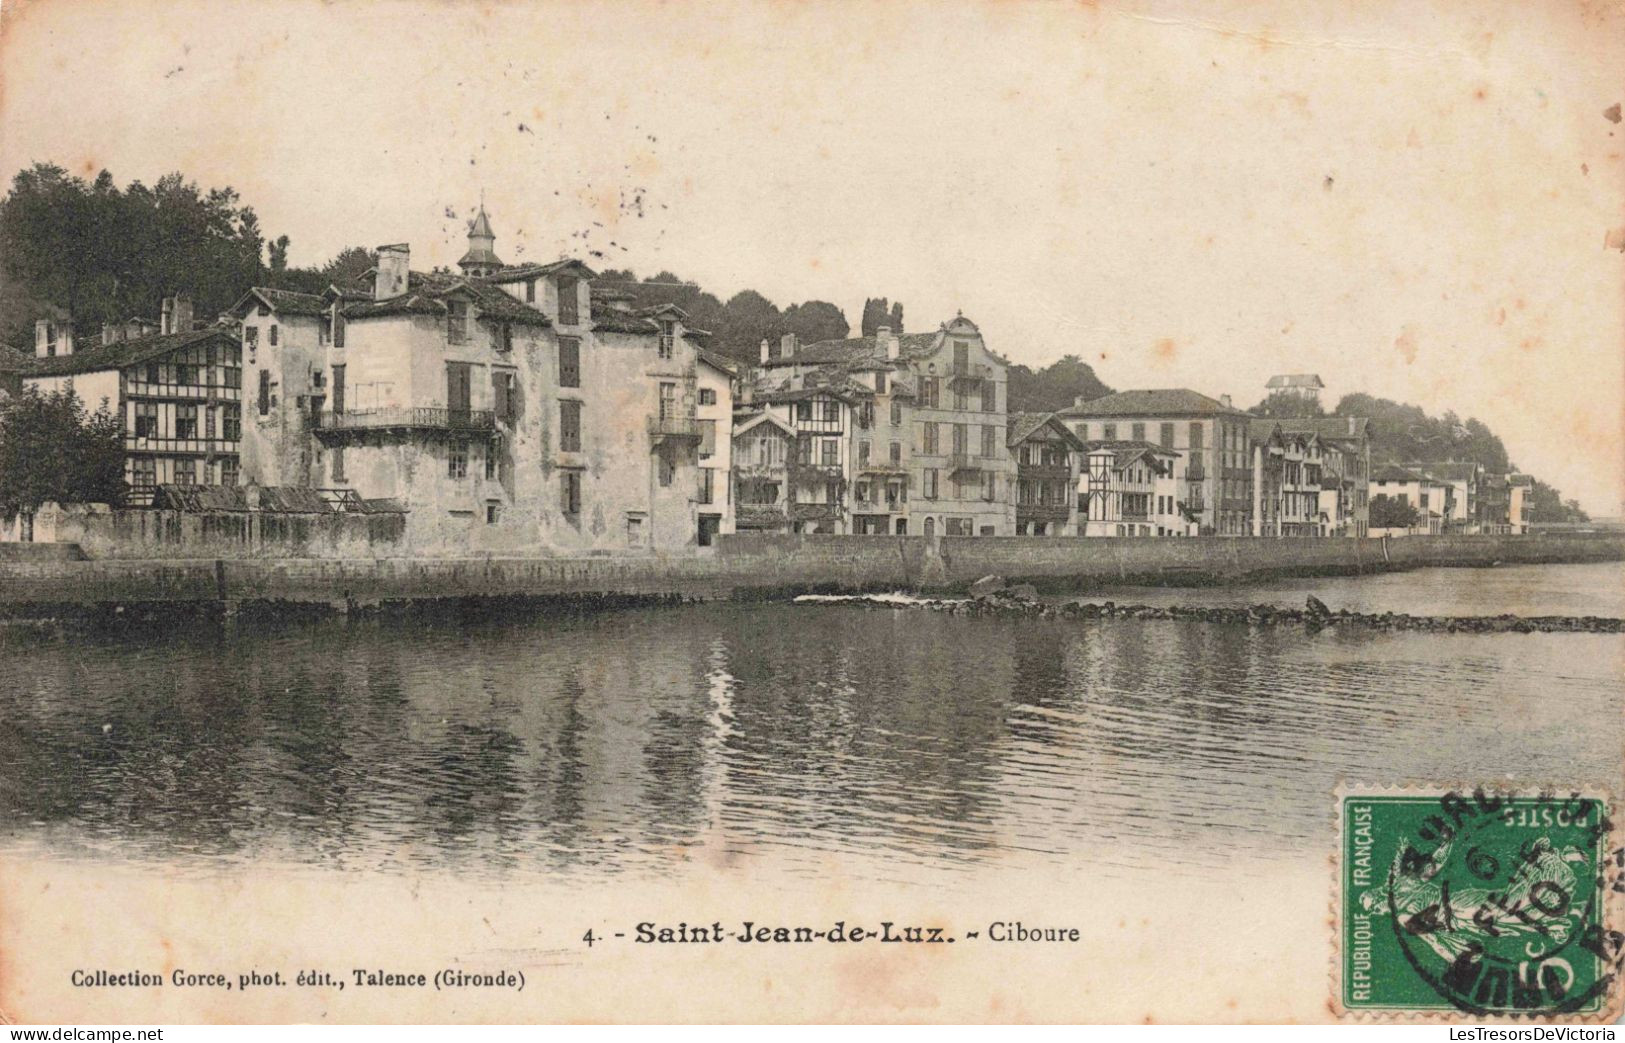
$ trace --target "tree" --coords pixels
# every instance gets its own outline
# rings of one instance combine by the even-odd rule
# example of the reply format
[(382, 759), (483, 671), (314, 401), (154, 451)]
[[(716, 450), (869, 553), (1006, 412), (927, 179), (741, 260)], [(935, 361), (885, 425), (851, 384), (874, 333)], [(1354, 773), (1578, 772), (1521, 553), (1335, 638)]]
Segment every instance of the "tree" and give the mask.
[(1072, 406), (1078, 399), (1089, 400), (1110, 394), (1111, 390), (1098, 379), (1091, 367), (1078, 356), (1069, 354), (1037, 372), (1023, 364), (1011, 365), (1007, 370), (1009, 410), (1043, 412), (1053, 411)]
[(1293, 393), (1284, 389), (1277, 389), (1249, 411), (1256, 416), (1277, 419), (1299, 419), (1320, 418), (1325, 416), (1325, 412), (1318, 399)]
[(873, 337), (881, 326), (889, 327), (891, 334), (898, 335), (903, 334), (903, 306), (901, 302), (890, 303), (884, 296), (877, 298), (866, 298), (860, 325), (860, 334), (864, 337)]
[(43, 502), (74, 503), (94, 502), (120, 506), (125, 498), (122, 426), (105, 401), (95, 413), (89, 413), (72, 389), (44, 394), (30, 386), (0, 404), (0, 513), (6, 516), (35, 511)]
[(1405, 499), (1379, 494), (1371, 498), (1369, 505), (1369, 525), (1373, 528), (1401, 528), (1408, 529), (1416, 524), (1419, 516), (1416, 508)]

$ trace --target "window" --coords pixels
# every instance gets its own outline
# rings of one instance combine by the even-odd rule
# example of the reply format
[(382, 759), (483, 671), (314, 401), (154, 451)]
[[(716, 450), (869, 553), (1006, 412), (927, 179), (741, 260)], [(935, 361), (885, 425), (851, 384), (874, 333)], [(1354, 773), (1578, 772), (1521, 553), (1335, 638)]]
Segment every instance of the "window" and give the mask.
[(344, 455), (344, 446), (335, 446), (330, 451), (331, 480), (335, 482), (342, 482), (346, 480)]
[(447, 406), (452, 413), (467, 414), (471, 408), (471, 366), (466, 363), (448, 363), (446, 367), (447, 379)]
[(924, 469), (923, 480), (923, 494), (926, 499), (937, 499), (939, 494), (939, 471), (934, 468)]
[(573, 276), (560, 276), (557, 283), (558, 291), (558, 321), (565, 325), (575, 325), (579, 323), (578, 279)]
[(953, 453), (957, 455), (968, 455), (968, 432), (967, 425), (962, 423), (952, 424)]
[(256, 326), (246, 326), (244, 329), (244, 344), (251, 348), (257, 347), (259, 330)]
[(995, 500), (996, 496), (996, 481), (997, 477), (996, 472), (990, 470), (983, 472), (983, 487), (982, 494), (985, 501), (991, 502)]
[(558, 342), (559, 366), (558, 377), (559, 387), (580, 387), (580, 339), (572, 337), (561, 337)]
[(486, 444), (484, 456), (484, 472), (486, 480), (497, 480), (498, 474), (500, 451), (500, 444), (495, 438)]
[(893, 427), (899, 427), (903, 424), (902, 405), (900, 400), (894, 399), (890, 405), (890, 422)]
[(269, 371), (261, 369), (259, 373), (258, 404), (258, 411), (261, 416), (267, 415), (270, 407), (270, 391), (271, 383)]
[(877, 394), (885, 394), (887, 386), (887, 375), (885, 371), (875, 371), (875, 385), (874, 389)]
[(969, 344), (965, 341), (955, 341), (953, 345), (954, 369), (956, 373), (965, 373), (968, 369), (968, 356)]
[(1088, 423), (1079, 423), (1074, 425), (1074, 430), (1079, 439), (1086, 441), (1088, 440)]
[(175, 485), (188, 486), (197, 484), (196, 461), (193, 457), (177, 458), (174, 462), (174, 470), (173, 477)]
[(670, 487), (674, 479), (676, 466), (674, 457), (668, 452), (662, 451), (658, 457), (658, 476), (660, 487)]
[(1160, 444), (1166, 448), (1174, 449), (1174, 424), (1170, 422), (1165, 422), (1160, 424)]
[(1144, 423), (1140, 422), (1136, 422), (1131, 425), (1131, 439), (1137, 441), (1142, 441), (1145, 439), (1146, 427)]
[(1112, 441), (1116, 440), (1117, 436), (1117, 429), (1116, 424), (1112, 423), (1103, 424), (1102, 436), (1103, 440)]
[(698, 470), (697, 499), (700, 504), (708, 505), (714, 503), (714, 469), (708, 468), (702, 468)]
[(796, 463), (803, 465), (810, 465), (812, 461), (812, 440), (809, 435), (799, 434), (796, 440)]
[(795, 403), (795, 417), (798, 422), (810, 422), (812, 419), (812, 403), (809, 401), (800, 401)]
[(268, 334), (268, 340), (270, 345), (274, 346), (279, 343), (279, 328), (277, 324), (270, 324)]
[(454, 440), (448, 444), (448, 477), (455, 479), (461, 479), (467, 477), (468, 453), (468, 447), (466, 442), (461, 440)]
[(500, 502), (496, 501), (488, 501), (486, 505), (486, 524), (490, 525), (494, 525), (498, 523), (500, 512)]
[(531, 279), (526, 281), (525, 288), (525, 299), (526, 303), (534, 303), (536, 299), (536, 279)]
[(176, 364), (175, 369), (175, 381), (176, 385), (190, 386), (198, 384), (197, 366), (190, 364)]
[(511, 324), (503, 323), (498, 328), (496, 346), (499, 351), (507, 353), (512, 351), (513, 343), (513, 330)]
[(581, 508), (581, 471), (567, 470), (561, 475), (561, 510), (566, 516), (574, 517), (579, 515)]
[(858, 449), (858, 464), (860, 467), (867, 466), (870, 460), (870, 441), (864, 440), (859, 442)]
[(937, 408), (939, 404), (939, 380), (935, 377), (926, 377), (921, 379), (920, 394), (920, 403), (922, 407), (931, 408)]
[(715, 405), (717, 401), (716, 391), (712, 388), (703, 388), (699, 390), (699, 405)]
[(674, 352), (675, 330), (675, 323), (670, 320), (661, 320), (659, 324), (658, 357), (662, 359), (672, 359)]
[(158, 427), (158, 408), (156, 403), (150, 402), (138, 402), (135, 404), (134, 433), (136, 438), (150, 438), (157, 437)]
[(154, 362), (148, 362), (145, 367), (145, 382), (152, 384), (156, 384), (160, 382), (160, 367), (158, 363)]
[(825, 466), (839, 466), (838, 458), (839, 440), (832, 438), (820, 439), (820, 465)]
[(1202, 422), (1191, 422), (1189, 426), (1189, 447), (1195, 450), (1199, 450), (1203, 448), (1204, 440), (1204, 428)]
[(241, 406), (237, 403), (224, 403), (221, 407), (221, 437), (228, 441), (237, 441), (241, 439)]
[(972, 520), (968, 518), (950, 517), (945, 520), (945, 534), (949, 536), (970, 536), (974, 534)]
[(216, 412), (214, 408), (205, 407), (204, 411), (204, 421), (205, 425), (204, 434), (204, 439), (214, 439), (216, 436)]
[(560, 450), (564, 452), (581, 452), (581, 411), (582, 403), (578, 401), (565, 400), (559, 402), (560, 414)]
[(131, 458), (132, 474), (132, 485), (137, 488), (149, 488), (157, 485), (156, 474), (156, 458), (151, 456), (135, 456)]
[(180, 439), (196, 439), (198, 430), (198, 406), (193, 404), (175, 406), (175, 438)]
[(938, 425), (935, 421), (922, 423), (923, 433), (922, 443), (923, 447), (922, 452), (928, 455), (934, 455), (939, 453), (939, 438)]
[(220, 484), (226, 486), (236, 486), (239, 480), (240, 468), (238, 457), (223, 457), (220, 462)]
[(840, 419), (839, 404), (836, 400), (827, 399), (822, 402), (822, 419), (828, 423), (838, 423)]
[(995, 412), (997, 408), (997, 396), (996, 383), (992, 380), (983, 380), (981, 387), (981, 409), (985, 412)]
[(901, 443), (897, 441), (892, 441), (889, 445), (889, 460), (892, 465), (899, 465), (901, 462)]
[(982, 429), (982, 438), (981, 455), (985, 458), (994, 458), (997, 454), (997, 428), (990, 425), (984, 425)]
[(708, 457), (716, 453), (716, 421), (711, 419), (698, 421), (699, 431), (701, 437), (698, 452), (701, 457)]
[(968, 408), (968, 401), (967, 394), (963, 381), (953, 385), (954, 410), (963, 411)]

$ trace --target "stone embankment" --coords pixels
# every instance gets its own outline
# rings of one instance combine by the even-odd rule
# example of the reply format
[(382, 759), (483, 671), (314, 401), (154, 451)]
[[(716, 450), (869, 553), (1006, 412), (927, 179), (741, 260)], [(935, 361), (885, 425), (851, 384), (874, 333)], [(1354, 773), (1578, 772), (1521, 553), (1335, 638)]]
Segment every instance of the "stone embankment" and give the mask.
[(1625, 619), (1588, 616), (1418, 616), (1401, 613), (1362, 613), (1343, 610), (1333, 611), (1311, 595), (1303, 609), (1263, 604), (1244, 606), (1158, 606), (1079, 601), (1054, 604), (1038, 601), (1030, 585), (1007, 586), (982, 580), (976, 596), (965, 599), (934, 599), (893, 596), (799, 597), (797, 603), (838, 604), (893, 609), (906, 608), (985, 618), (1037, 618), (1049, 620), (1173, 620), (1251, 626), (1301, 626), (1312, 633), (1330, 627), (1359, 628), (1383, 631), (1413, 631), (1435, 633), (1625, 633)]

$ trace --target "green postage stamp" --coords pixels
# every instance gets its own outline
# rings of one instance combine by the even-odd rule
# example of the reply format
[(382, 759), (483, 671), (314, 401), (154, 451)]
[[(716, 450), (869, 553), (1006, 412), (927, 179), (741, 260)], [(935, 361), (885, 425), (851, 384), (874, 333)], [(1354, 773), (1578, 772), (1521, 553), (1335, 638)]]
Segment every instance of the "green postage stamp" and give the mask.
[(1610, 820), (1610, 801), (1595, 794), (1470, 789), (1340, 791), (1334, 1005), (1340, 1015), (1396, 1019), (1524, 1017), (1542, 1019), (1607, 1020), (1619, 1014), (1623, 936), (1613, 909), (1620, 891), (1622, 854)]

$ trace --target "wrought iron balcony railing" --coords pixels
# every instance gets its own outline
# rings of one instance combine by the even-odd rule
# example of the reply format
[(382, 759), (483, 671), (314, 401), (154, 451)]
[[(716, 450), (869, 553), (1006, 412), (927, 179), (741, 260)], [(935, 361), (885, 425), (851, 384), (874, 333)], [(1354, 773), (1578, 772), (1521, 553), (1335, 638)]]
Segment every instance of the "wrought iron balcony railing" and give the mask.
[(384, 408), (337, 411), (324, 411), (318, 414), (317, 429), (324, 431), (374, 430), (391, 429), (418, 429), (480, 432), (494, 430), (495, 414), (492, 410), (454, 409), (435, 407), (382, 407)]

